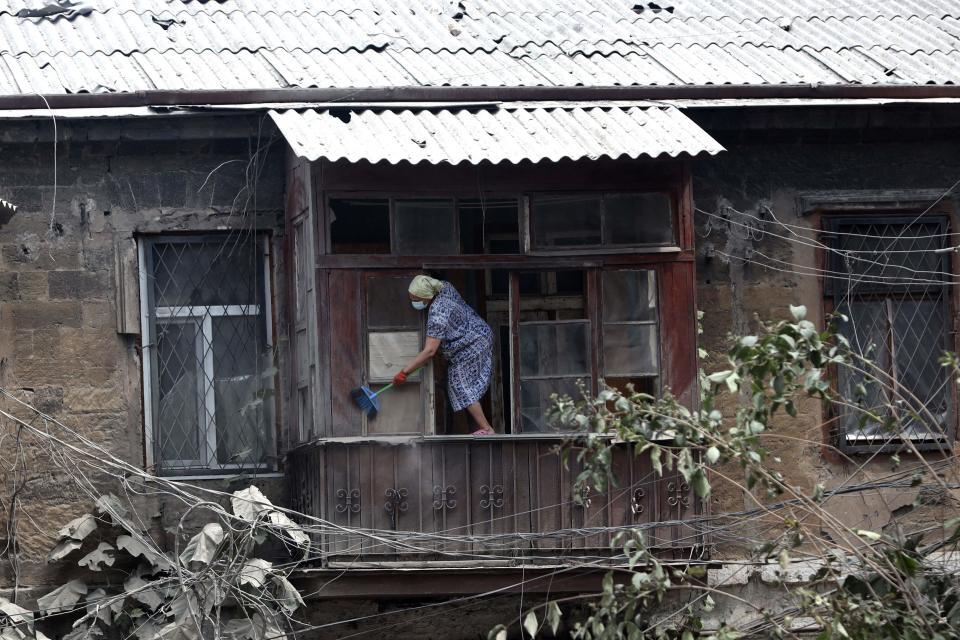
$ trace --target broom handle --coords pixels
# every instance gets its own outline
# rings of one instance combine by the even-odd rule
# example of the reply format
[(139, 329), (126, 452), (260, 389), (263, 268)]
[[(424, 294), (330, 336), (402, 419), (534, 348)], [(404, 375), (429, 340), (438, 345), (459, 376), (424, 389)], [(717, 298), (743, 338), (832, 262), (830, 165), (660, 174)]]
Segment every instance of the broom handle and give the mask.
[[(372, 397), (376, 397), (396, 385), (392, 382), (379, 390), (375, 393), (374, 393)], [(421, 365), (409, 373), (408, 375), (412, 375), (417, 372), (424, 368), (425, 365)]]

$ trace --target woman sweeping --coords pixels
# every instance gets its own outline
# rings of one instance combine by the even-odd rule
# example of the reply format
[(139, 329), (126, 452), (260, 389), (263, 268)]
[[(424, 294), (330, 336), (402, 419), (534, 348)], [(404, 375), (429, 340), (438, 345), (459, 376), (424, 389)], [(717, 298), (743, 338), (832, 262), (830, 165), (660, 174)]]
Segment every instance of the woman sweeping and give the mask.
[(463, 300), (452, 284), (419, 274), (410, 283), (408, 291), (412, 306), (418, 310), (428, 309), (427, 336), (423, 350), (396, 374), (393, 380), (395, 384), (403, 384), (410, 373), (431, 359), (439, 348), (447, 361), (448, 395), (454, 411), (467, 410), (479, 427), (472, 435), (488, 435), (494, 432), (484, 413), (479, 401), (489, 386), (493, 367), (492, 351), (493, 337), (491, 327)]

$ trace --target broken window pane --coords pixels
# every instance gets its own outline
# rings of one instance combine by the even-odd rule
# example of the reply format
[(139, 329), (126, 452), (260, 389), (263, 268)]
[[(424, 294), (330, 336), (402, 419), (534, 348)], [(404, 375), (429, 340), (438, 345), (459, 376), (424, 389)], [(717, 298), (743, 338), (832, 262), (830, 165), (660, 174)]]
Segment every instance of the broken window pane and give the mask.
[(456, 222), (453, 200), (396, 200), (394, 204), (395, 214), (395, 253), (402, 255), (455, 255), (459, 253), (459, 245), (456, 229)]
[(329, 204), (331, 223), (330, 231), (332, 254), (377, 254), (390, 253), (390, 236), (389, 203), (387, 199), (330, 199)]
[(654, 270), (643, 271), (605, 271), (602, 276), (603, 298), (603, 317), (605, 322), (657, 321), (657, 294)]
[(531, 198), (531, 208), (533, 239), (533, 247), (542, 249), (599, 245), (601, 241), (601, 196), (593, 194), (564, 194), (562, 195), (542, 195)]
[(589, 323), (583, 322), (557, 322), (559, 323), (525, 324), (520, 325), (520, 377), (559, 376), (581, 375), (589, 373), (588, 339)]
[(461, 251), (466, 254), (520, 254), (518, 214), (518, 201), (514, 199), (486, 200), (473, 199), (459, 200)]
[(672, 222), (671, 197), (667, 194), (659, 193), (617, 193), (606, 195), (604, 199), (605, 208), (604, 221), (604, 245), (674, 245)]
[(556, 394), (560, 396), (566, 395), (576, 400), (582, 399), (582, 393), (577, 382), (586, 385), (589, 390), (589, 378), (560, 378), (544, 380), (522, 380), (520, 386), (520, 405), (521, 428), (524, 433), (548, 433), (558, 430), (548, 422), (547, 416), (552, 405), (551, 395)]

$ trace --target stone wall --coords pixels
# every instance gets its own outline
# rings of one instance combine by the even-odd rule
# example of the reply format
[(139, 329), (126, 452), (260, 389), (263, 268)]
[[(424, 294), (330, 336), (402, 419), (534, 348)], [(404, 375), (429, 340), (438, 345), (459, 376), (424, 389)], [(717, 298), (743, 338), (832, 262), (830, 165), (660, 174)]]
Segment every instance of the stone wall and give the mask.
[[(759, 321), (789, 318), (789, 305), (804, 304), (811, 320), (823, 326), (822, 284), (816, 275), (803, 275), (819, 265), (815, 249), (776, 221), (816, 230), (820, 222), (816, 215), (798, 216), (798, 198), (802, 195), (860, 191), (866, 193), (919, 190), (943, 193), (960, 178), (960, 134), (952, 107), (884, 107), (872, 108), (837, 107), (825, 108), (718, 109), (688, 112), (727, 148), (727, 153), (695, 162), (693, 174), (697, 237), (698, 305), (704, 312), (702, 346), (710, 353), (705, 369), (723, 369), (729, 334), (743, 335), (757, 331)], [(890, 456), (854, 455), (846, 458), (821, 446), (830, 439), (824, 434), (822, 408), (818, 402), (804, 402), (797, 420), (787, 418), (767, 444), (783, 462), (775, 466), (792, 482), (810, 491), (819, 482), (829, 489), (845, 482), (860, 482), (891, 472)], [(879, 530), (897, 520), (934, 521), (953, 510), (954, 496), (943, 496), (914, 508), (918, 490), (890, 491), (831, 498), (826, 505), (847, 526)], [(714, 514), (755, 507), (756, 499), (722, 481), (710, 504)], [(958, 194), (952, 191), (941, 205), (957, 210)], [(720, 556), (742, 553), (743, 549), (720, 549)], [(910, 456), (902, 456), (905, 467), (917, 464)], [(722, 469), (736, 478), (742, 477), (737, 469)], [(928, 459), (942, 459), (942, 454), (929, 454)]]
[[(144, 463), (138, 297), (134, 234), (256, 228), (271, 232), (275, 249), (281, 246), (284, 170), (282, 140), (266, 135), (258, 119), (188, 117), (135, 120), (58, 120), (55, 146), (52, 121), (5, 122), (0, 135), (0, 197), (20, 207), (14, 215), (0, 219), (0, 386), (104, 447), (108, 453), (141, 467)], [(44, 582), (56, 568), (43, 564), (57, 529), (89, 508), (89, 498), (65, 473), (50, 465), (47, 455), (36, 447), (26, 446), (27, 483), (18, 495), (20, 507), (16, 536), (21, 562), (20, 584)], [(179, 511), (157, 499), (144, 499), (141, 515), (162, 542)], [(256, 483), (279, 497), (283, 486), (278, 478), (262, 478)], [(9, 463), (14, 430), (5, 427), (4, 458)], [(23, 478), (6, 472), (6, 497)], [(274, 278), (275, 299), (283, 302), (282, 278)], [(228, 480), (206, 484), (229, 490)], [(102, 478), (93, 479), (106, 489), (117, 490)], [(284, 324), (279, 316), (274, 319), (281, 338)], [(6, 511), (0, 526), (8, 539)], [(0, 403), (5, 410), (17, 407), (9, 400)], [(250, 162), (259, 149), (260, 166)], [(275, 314), (282, 313), (283, 304), (275, 304)]]

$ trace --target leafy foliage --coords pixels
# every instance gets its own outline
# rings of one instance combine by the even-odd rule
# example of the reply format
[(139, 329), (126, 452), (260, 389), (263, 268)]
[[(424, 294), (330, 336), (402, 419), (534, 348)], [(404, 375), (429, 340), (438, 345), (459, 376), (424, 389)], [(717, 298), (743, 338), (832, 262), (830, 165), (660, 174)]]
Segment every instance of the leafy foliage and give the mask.
[[(791, 566), (793, 551), (806, 545), (820, 552), (820, 569), (807, 584), (784, 591), (788, 602), (776, 615), (756, 608), (756, 620), (737, 629), (721, 624), (704, 631), (702, 619), (715, 605), (715, 598), (736, 596), (722, 588), (701, 582), (706, 570), (693, 566), (683, 569), (666, 567), (648, 550), (639, 532), (614, 540), (624, 565), (606, 575), (601, 593), (587, 604), (585, 612), (566, 616), (569, 635), (577, 640), (691, 640), (705, 637), (717, 640), (745, 637), (810, 637), (795, 621), (802, 618), (818, 631), (818, 640), (843, 639), (960, 638), (960, 579), (933, 552), (960, 543), (960, 519), (947, 523), (947, 537), (922, 548), (923, 532), (852, 530), (832, 521), (841, 540), (819, 539), (812, 542), (796, 516), (779, 516), (781, 526), (754, 548), (757, 561), (775, 558), (784, 572)], [(742, 470), (743, 483), (732, 481), (744, 491), (773, 499), (786, 493), (796, 512), (830, 521), (831, 516), (821, 505), (828, 495), (820, 484), (808, 492), (791, 484), (769, 463), (780, 462), (765, 446), (765, 437), (780, 425), (798, 416), (798, 402), (806, 398), (858, 407), (857, 401), (834, 396), (826, 372), (832, 368), (853, 367), (868, 374), (873, 364), (850, 349), (845, 339), (830, 327), (820, 332), (806, 317), (805, 307), (791, 307), (792, 319), (763, 326), (761, 334), (733, 339), (726, 370), (702, 375), (699, 409), (689, 409), (668, 393), (658, 398), (629, 389), (625, 392), (606, 387), (596, 396), (578, 400), (557, 397), (550, 418), (563, 429), (580, 432), (565, 448), (566, 456), (576, 455), (582, 466), (574, 496), (585, 495), (590, 486), (602, 490), (617, 482), (610, 471), (614, 448), (626, 445), (637, 455), (647, 455), (657, 477), (676, 469), (701, 499), (710, 496), (716, 476), (709, 467), (722, 464), (729, 480), (731, 467)], [(555, 601), (527, 612), (521, 625), (526, 638), (557, 633), (564, 615)], [(949, 355), (943, 361), (960, 383), (960, 360)], [(668, 594), (695, 593), (686, 600), (666, 606)], [(490, 640), (508, 637), (502, 625), (490, 631)], [(888, 412), (915, 421), (923, 418), (912, 411)], [(884, 384), (885, 380), (867, 375), (871, 384)], [(890, 461), (896, 469), (901, 459), (895, 454)], [(887, 425), (896, 434), (898, 424)], [(722, 407), (736, 407), (725, 414)]]
[[(309, 537), (294, 523), (277, 509), (255, 486), (232, 494), (233, 515), (211, 502), (199, 506), (214, 513), (219, 521), (210, 522), (173, 553), (165, 553), (128, 517), (122, 504), (114, 495), (103, 496), (97, 503), (99, 517), (86, 513), (59, 531), (59, 539), (49, 557), (51, 563), (67, 558), (99, 532), (101, 540), (76, 563), (88, 569), (96, 582), (90, 585), (76, 578), (38, 599), (38, 606), (45, 616), (80, 613), (66, 640), (113, 638), (148, 640), (190, 640), (221, 635), (237, 640), (279, 639), (286, 636), (287, 617), (304, 605), (300, 595), (287, 578), (297, 562), (277, 566), (255, 555), (270, 538), (279, 541), (301, 556), (309, 545)], [(18, 620), (8, 633), (21, 633), (15, 640), (28, 637), (42, 638), (31, 616)], [(27, 615), (3, 600), (0, 609), (10, 617)], [(123, 580), (103, 580), (104, 571), (123, 571)]]

